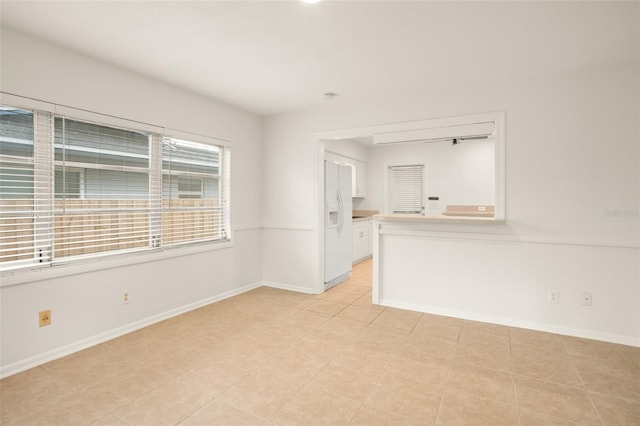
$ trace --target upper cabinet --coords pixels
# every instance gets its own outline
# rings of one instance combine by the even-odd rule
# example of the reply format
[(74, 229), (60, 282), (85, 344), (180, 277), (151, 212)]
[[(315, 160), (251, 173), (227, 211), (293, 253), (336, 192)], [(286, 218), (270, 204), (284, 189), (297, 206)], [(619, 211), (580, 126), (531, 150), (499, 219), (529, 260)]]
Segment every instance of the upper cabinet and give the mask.
[(357, 197), (362, 198), (366, 197), (366, 164), (364, 161), (356, 160), (356, 170), (354, 182), (355, 184), (355, 189), (353, 192), (353, 197)]
[(333, 162), (351, 167), (352, 171), (352, 198), (364, 198), (366, 195), (366, 162), (338, 154), (326, 150), (325, 155), (325, 160)]

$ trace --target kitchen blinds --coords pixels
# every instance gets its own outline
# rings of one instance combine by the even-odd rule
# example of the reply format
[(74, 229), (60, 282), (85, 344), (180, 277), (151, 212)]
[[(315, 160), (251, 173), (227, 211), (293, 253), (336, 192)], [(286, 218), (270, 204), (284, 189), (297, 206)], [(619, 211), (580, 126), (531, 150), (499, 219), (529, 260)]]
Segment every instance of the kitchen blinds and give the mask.
[(392, 214), (420, 214), (424, 212), (423, 195), (423, 177), (424, 165), (404, 165), (402, 166), (393, 166), (389, 167), (390, 186), (389, 191), (390, 196), (389, 198), (390, 210)]
[(163, 246), (201, 240), (223, 240), (228, 238), (228, 215), (229, 149), (224, 147), (172, 138), (164, 138), (162, 148), (162, 236)]

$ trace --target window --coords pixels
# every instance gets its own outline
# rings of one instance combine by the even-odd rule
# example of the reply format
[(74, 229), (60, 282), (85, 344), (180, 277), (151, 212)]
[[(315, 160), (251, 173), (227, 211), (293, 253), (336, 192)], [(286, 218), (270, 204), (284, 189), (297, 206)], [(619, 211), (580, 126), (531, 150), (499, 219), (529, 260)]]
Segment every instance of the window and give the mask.
[(228, 151), (220, 147), (171, 138), (165, 138), (163, 142), (162, 157), (163, 189), (162, 224), (163, 242), (167, 245), (209, 238), (222, 239), (226, 238), (228, 214), (226, 203), (228, 187), (223, 186), (223, 182), (228, 182), (228, 161), (223, 160)]
[(420, 214), (424, 213), (424, 207), (423, 196), (424, 192), (423, 185), (423, 177), (424, 165), (404, 165), (400, 166), (389, 166), (389, 180), (390, 184), (389, 191), (389, 200), (390, 212), (393, 214), (399, 213), (404, 214)]
[(36, 251), (34, 233), (35, 226), (34, 195), (34, 116), (32, 112), (9, 107), (0, 107), (0, 263), (19, 263), (33, 260)]
[(203, 179), (198, 178), (177, 177), (178, 187), (178, 198), (182, 199), (185, 198), (196, 198), (200, 199), (203, 198)]
[(175, 139), (156, 133), (120, 128), (62, 117), (39, 111), (28, 111), (10, 107), (0, 107), (0, 270), (38, 263), (50, 263), (62, 259), (66, 260), (203, 241), (228, 240), (229, 231), (229, 148), (221, 146)]
[(54, 194), (55, 198), (85, 198), (84, 183), (84, 169), (77, 169), (56, 167), (54, 177)]

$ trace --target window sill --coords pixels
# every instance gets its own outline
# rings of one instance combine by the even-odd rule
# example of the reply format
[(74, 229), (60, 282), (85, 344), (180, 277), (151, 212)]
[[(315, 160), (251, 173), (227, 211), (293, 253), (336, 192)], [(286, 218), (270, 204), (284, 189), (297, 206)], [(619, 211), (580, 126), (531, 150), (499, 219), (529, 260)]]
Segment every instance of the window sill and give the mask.
[(207, 242), (179, 247), (173, 247), (151, 250), (142, 250), (138, 252), (131, 252), (101, 257), (64, 262), (64, 261), (40, 267), (32, 266), (0, 272), (0, 288), (8, 287), (56, 278), (138, 264), (160, 261), (166, 259), (231, 248), (233, 247), (233, 241)]

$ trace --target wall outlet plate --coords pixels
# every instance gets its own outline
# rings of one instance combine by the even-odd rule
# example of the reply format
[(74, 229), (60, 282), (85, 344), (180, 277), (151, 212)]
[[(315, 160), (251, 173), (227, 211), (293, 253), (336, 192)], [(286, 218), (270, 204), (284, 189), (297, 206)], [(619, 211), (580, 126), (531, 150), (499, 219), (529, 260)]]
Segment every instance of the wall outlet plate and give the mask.
[(559, 302), (559, 291), (557, 290), (549, 290), (547, 296), (547, 300), (549, 303), (553, 303), (558, 304)]
[(42, 327), (51, 325), (51, 310), (45, 310), (39, 312), (39, 327)]
[(128, 304), (130, 300), (130, 296), (129, 289), (122, 289), (121, 292), (121, 303), (124, 304)]

